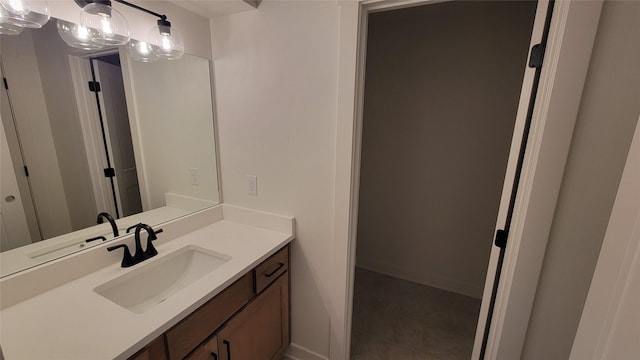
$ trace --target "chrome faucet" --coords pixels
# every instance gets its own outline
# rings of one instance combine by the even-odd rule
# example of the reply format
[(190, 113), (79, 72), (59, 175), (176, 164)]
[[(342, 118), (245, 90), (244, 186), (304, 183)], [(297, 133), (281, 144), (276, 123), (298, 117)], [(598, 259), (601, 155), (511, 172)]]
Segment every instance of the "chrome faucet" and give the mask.
[(103, 224), (105, 217), (110, 224), (111, 225), (114, 236), (114, 237), (118, 237), (119, 236), (119, 232), (115, 221), (111, 215), (106, 212), (102, 212), (98, 214), (97, 219), (97, 223), (99, 224)]
[[(157, 240), (157, 234), (163, 232), (162, 228), (155, 230), (146, 224), (141, 223), (136, 225), (135, 230), (135, 254), (132, 256), (128, 247), (126, 244), (121, 244), (113, 246), (107, 248), (108, 251), (112, 251), (120, 248), (124, 248), (123, 259), (121, 263), (121, 267), (129, 267), (137, 264), (157, 255), (158, 253), (151, 241)], [(140, 234), (143, 229), (148, 233), (146, 248), (147, 249), (143, 251), (141, 243)]]

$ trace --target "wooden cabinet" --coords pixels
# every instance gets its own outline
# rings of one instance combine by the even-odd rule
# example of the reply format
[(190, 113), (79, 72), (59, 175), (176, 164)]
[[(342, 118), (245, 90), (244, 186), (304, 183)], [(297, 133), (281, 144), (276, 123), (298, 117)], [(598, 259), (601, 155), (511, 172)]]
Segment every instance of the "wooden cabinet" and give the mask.
[(164, 335), (162, 335), (146, 346), (140, 351), (129, 359), (136, 360), (167, 360), (166, 347), (164, 337)]
[(239, 310), (249, 302), (253, 296), (253, 278), (250, 272), (244, 276), (211, 300), (199, 308), (167, 332), (166, 333), (169, 355), (169, 359), (182, 359), (213, 333), (216, 329), (220, 327)]
[(217, 334), (220, 360), (270, 360), (280, 358), (289, 342), (289, 274), (285, 273), (252, 302), (240, 313), (230, 320)]
[(280, 358), (290, 342), (289, 319), (289, 246), (287, 245), (192, 313), (129, 359), (136, 360), (179, 360), (183, 359), (194, 360), (272, 360)]

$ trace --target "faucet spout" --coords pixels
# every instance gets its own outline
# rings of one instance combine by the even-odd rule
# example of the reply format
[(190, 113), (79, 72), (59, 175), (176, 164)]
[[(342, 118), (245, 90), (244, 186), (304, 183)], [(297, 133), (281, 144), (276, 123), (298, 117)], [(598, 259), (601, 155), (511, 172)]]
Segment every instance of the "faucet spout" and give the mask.
[[(158, 254), (157, 250), (155, 248), (152, 243), (152, 241), (157, 240), (157, 234), (162, 232), (164, 230), (160, 229), (154, 230), (151, 226), (141, 223), (136, 226), (135, 235), (135, 242), (136, 250), (134, 258), (139, 259), (143, 261), (154, 256)], [(141, 230), (145, 230), (148, 234), (146, 248), (146, 249), (143, 253), (142, 249), (140, 236)]]
[(100, 224), (104, 223), (104, 219), (108, 219), (107, 220), (110, 224), (111, 225), (114, 236), (114, 237), (118, 237), (119, 236), (119, 232), (116, 223), (114, 219), (109, 213), (105, 212), (102, 212), (98, 214), (97, 219), (97, 223)]

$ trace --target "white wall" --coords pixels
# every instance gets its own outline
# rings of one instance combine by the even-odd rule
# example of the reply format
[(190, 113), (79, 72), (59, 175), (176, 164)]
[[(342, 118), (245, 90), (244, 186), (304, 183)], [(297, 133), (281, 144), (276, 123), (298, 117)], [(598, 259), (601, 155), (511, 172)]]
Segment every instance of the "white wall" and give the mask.
[(636, 126), (635, 134), (631, 146), (598, 260), (596, 268), (574, 343), (571, 352), (570, 360), (595, 359), (635, 359), (640, 353), (640, 343), (637, 338), (640, 333), (640, 311), (636, 308), (640, 301), (640, 126)]
[[(165, 194), (170, 193), (208, 201), (212, 203), (219, 203), (212, 100), (209, 70), (209, 60), (185, 54), (180, 60), (145, 63), (127, 60), (123, 61), (123, 74), (125, 78), (129, 116), (132, 132), (143, 207), (145, 211), (166, 205)], [(192, 184), (191, 169), (197, 169), (197, 184)]]
[(440, 4), (370, 14), (368, 28), (363, 135), (358, 218), (357, 265), (375, 271), (478, 298), (482, 295), (502, 188), (536, 8), (534, 2), (449, 2)]
[(605, 2), (594, 47), (573, 139), (536, 296), (522, 359), (567, 359), (571, 349), (605, 232), (628, 151), (640, 110), (640, 24), (640, 2), (611, 1)]
[[(265, 0), (256, 11), (214, 18), (211, 23), (214, 42), (217, 113), (224, 202), (233, 204), (296, 216), (296, 238), (292, 245), (291, 299), (292, 343), (325, 356), (329, 354), (329, 289), (332, 281), (331, 270), (332, 231), (337, 93), (338, 29), (338, 7), (335, 1), (277, 1)], [(247, 174), (258, 176), (258, 196), (247, 195)]]

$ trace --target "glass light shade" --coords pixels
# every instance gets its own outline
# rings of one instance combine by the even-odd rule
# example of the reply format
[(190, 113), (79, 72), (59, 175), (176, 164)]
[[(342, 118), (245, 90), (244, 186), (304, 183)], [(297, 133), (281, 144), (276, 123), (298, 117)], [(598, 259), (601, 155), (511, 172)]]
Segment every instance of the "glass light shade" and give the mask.
[(167, 31), (166, 27), (160, 26), (154, 26), (149, 30), (148, 40), (160, 59), (173, 60), (181, 58), (184, 53), (184, 44), (181, 36), (174, 28), (170, 28), (170, 32)]
[(0, 0), (0, 6), (5, 10), (0, 16), (0, 23), (27, 28), (41, 28), (50, 18), (47, 0)]
[(97, 31), (93, 34), (91, 42), (101, 46), (117, 46), (126, 44), (130, 38), (129, 28), (125, 18), (119, 11), (108, 5), (97, 3), (91, 3), (82, 8), (80, 16), (80, 24), (87, 29), (94, 29)]
[(25, 28), (14, 25), (13, 25), (7, 22), (3, 22), (3, 19), (7, 18), (9, 16), (8, 12), (3, 8), (5, 7), (0, 6), (0, 34), (5, 35), (16, 35), (20, 34), (23, 30)]
[(16, 26), (9, 24), (1, 23), (0, 21), (0, 34), (3, 35), (17, 35), (21, 33), (24, 29), (24, 28)]
[(131, 58), (137, 61), (146, 62), (151, 62), (159, 60), (158, 54), (156, 50), (148, 43), (143, 41), (131, 40), (126, 46), (127, 52)]
[(92, 38), (97, 34), (97, 29), (89, 29), (79, 24), (76, 24), (59, 19), (57, 22), (57, 30), (61, 38), (70, 46), (76, 48), (87, 50), (93, 50), (100, 49), (104, 46), (91, 42)]

